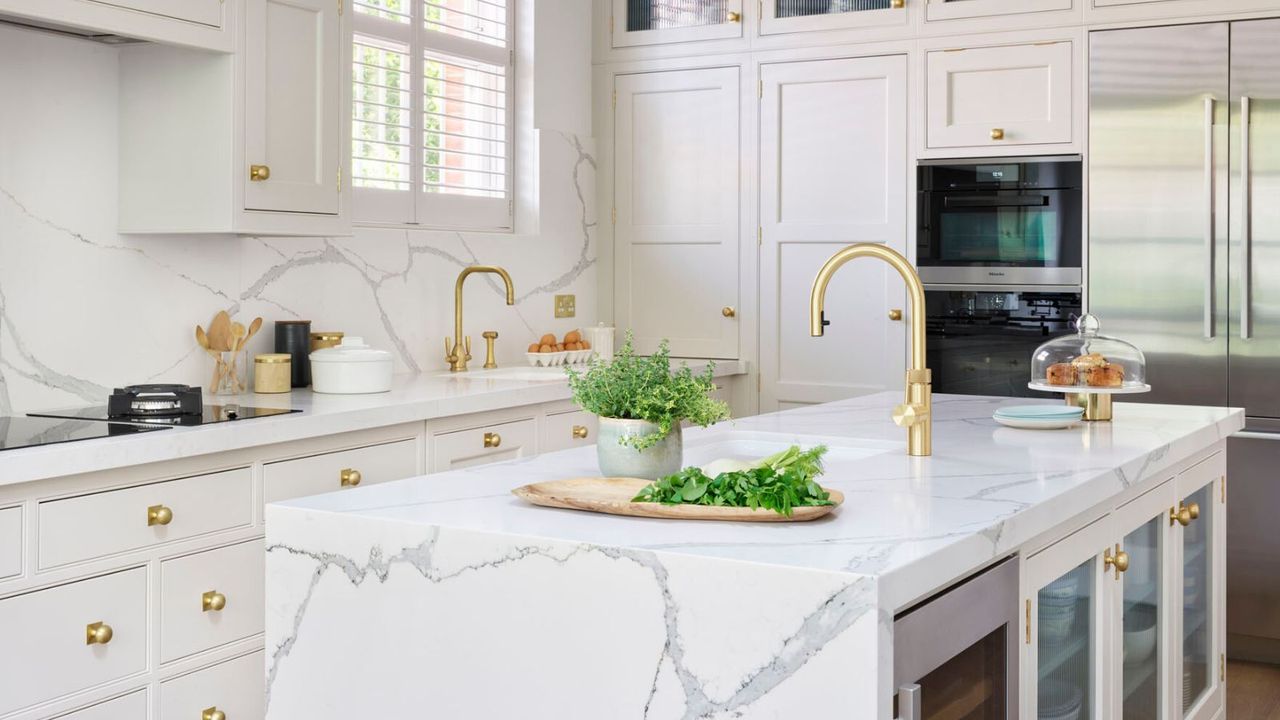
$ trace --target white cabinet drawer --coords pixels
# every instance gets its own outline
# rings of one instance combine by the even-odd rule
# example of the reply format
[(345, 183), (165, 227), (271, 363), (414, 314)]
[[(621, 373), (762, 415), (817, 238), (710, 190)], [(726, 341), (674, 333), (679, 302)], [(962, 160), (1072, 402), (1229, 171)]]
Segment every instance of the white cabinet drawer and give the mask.
[(927, 58), (927, 147), (932, 148), (967, 147), (999, 147), (1009, 145), (1072, 143), (1073, 42), (1065, 41), (1040, 44), (977, 48), (929, 52)]
[(54, 720), (144, 720), (147, 716), (147, 698), (146, 691), (138, 691), (130, 694), (100, 703), (66, 714), (57, 716)]
[[(0, 715), (60, 696), (143, 671), (147, 668), (147, 573), (144, 567), (129, 570), (0, 600), (0, 626), (3, 630), (4, 656), (19, 660), (4, 663), (0, 678)], [(87, 643), (88, 625), (100, 623), (110, 628), (110, 636), (105, 643)]]
[[(48, 568), (251, 524), (251, 475), (247, 467), (208, 475), (198, 476), (40, 503), (38, 514), (39, 540), (38, 549), (40, 568)], [(158, 509), (154, 518), (152, 508)]]
[(162, 683), (160, 693), (160, 718), (167, 720), (199, 720), (206, 712), (221, 711), (228, 720), (262, 720), (265, 714), (264, 651), (257, 651)]
[(164, 561), (161, 566), (160, 632), (161, 662), (167, 662), (262, 632), (264, 627), (264, 547), (261, 539)]
[(215, 27), (222, 27), (223, 0), (93, 0), (103, 4)]
[(431, 472), (440, 472), (528, 456), (536, 453), (536, 428), (533, 420), (521, 420), (478, 428), (438, 434), (432, 437)]
[(410, 439), (384, 444), (271, 463), (264, 466), (265, 501), (269, 503), (304, 496), (334, 491), (360, 484), (372, 484), (411, 477), (417, 474), (417, 441)]
[(22, 507), (11, 507), (0, 509), (0, 579), (19, 575), (22, 570), (23, 549), (22, 516)]
[(540, 452), (552, 452), (580, 446), (595, 444), (598, 425), (597, 416), (580, 410), (550, 414), (545, 418), (541, 437)]

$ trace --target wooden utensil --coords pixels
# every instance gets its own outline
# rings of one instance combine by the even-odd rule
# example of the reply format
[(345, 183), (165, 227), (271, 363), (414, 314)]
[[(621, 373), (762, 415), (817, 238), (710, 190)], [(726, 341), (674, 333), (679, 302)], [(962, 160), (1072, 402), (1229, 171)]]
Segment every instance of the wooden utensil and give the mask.
[(628, 478), (607, 478), (595, 477), (562, 480), (530, 484), (514, 489), (513, 494), (535, 505), (627, 516), (690, 520), (742, 521), (751, 522), (798, 522), (814, 520), (830, 513), (843, 502), (844, 496), (840, 491), (827, 488), (833, 506), (795, 506), (790, 517), (771, 510), (742, 507), (722, 507), (687, 504), (671, 505), (656, 503), (630, 501), (650, 481)]
[(195, 334), (197, 342), (211, 357), (218, 359), (219, 357), (216, 351), (213, 350), (210, 346), (210, 342), (205, 331), (201, 326), (197, 325), (195, 329)]
[(231, 322), (230, 317), (226, 311), (220, 311), (215, 315), (208, 332), (208, 338), (212, 349), (219, 351), (226, 351), (231, 349)]
[(230, 350), (237, 352), (243, 347), (243, 342), (246, 336), (246, 328), (241, 322), (232, 322), (230, 331), (231, 336)]
[(243, 345), (247, 346), (248, 342), (254, 337), (261, 327), (263, 323), (263, 319), (261, 317), (257, 317), (250, 323)]

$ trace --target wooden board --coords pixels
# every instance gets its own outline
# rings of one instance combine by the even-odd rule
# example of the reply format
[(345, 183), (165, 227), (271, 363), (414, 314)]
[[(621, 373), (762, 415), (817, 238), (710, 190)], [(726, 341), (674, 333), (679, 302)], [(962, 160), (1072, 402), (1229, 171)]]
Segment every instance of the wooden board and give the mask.
[(827, 488), (833, 505), (795, 507), (790, 517), (769, 510), (738, 507), (720, 507), (690, 504), (673, 505), (630, 501), (649, 481), (640, 479), (595, 477), (570, 479), (530, 484), (514, 489), (513, 494), (533, 504), (542, 506), (628, 516), (688, 520), (707, 520), (753, 522), (796, 522), (813, 520), (827, 515), (843, 502), (843, 493)]

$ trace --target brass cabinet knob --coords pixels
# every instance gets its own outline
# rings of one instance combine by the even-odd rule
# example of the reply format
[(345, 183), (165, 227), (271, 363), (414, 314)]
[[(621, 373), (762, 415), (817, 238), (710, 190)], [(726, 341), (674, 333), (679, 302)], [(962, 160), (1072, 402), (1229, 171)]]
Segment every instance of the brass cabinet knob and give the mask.
[(201, 720), (226, 720), (226, 714), (215, 706), (204, 709), (202, 712)]
[(1200, 515), (1200, 506), (1196, 503), (1193, 502), (1186, 507), (1190, 518), (1192, 520), (1198, 519)]
[(903, 318), (903, 311), (900, 309), (891, 309), (888, 314), (888, 318), (892, 321), (901, 321)]
[(270, 168), (266, 165), (250, 165), (250, 181), (264, 181), (269, 179), (270, 175)]
[(351, 487), (358, 486), (362, 479), (362, 475), (360, 471), (352, 468), (345, 468), (340, 471), (340, 485), (344, 487)]
[(727, 21), (735, 23), (741, 22), (742, 17), (740, 12), (732, 11), (727, 12)]
[(1128, 553), (1121, 550), (1119, 544), (1116, 544), (1114, 553), (1109, 549), (1104, 552), (1104, 572), (1106, 568), (1114, 568), (1116, 579), (1119, 579), (1121, 573), (1125, 572), (1129, 568), (1130, 560)]
[[(1180, 507), (1170, 509), (1170, 525), (1177, 523), (1184, 527), (1189, 526), (1193, 519), (1191, 510), (1188, 506), (1180, 505)], [(1197, 506), (1196, 512), (1198, 516), (1199, 510)]]
[(226, 606), (227, 600), (225, 594), (212, 590), (202, 594), (202, 612), (217, 611), (222, 611)]
[(991, 140), (999, 141), (1005, 139), (1005, 133), (1003, 128), (993, 128), (990, 132), (990, 136)]
[(905, 0), (891, 0), (890, 4), (892, 9), (903, 9), (905, 6)]
[(586, 439), (589, 435), (587, 426), (578, 425), (574, 425), (572, 429), (572, 437), (576, 439)]
[(736, 309), (731, 306), (726, 306), (722, 308), (722, 315), (727, 318), (732, 318), (736, 317)]
[(1130, 555), (1125, 551), (1117, 551), (1114, 564), (1117, 571), (1121, 573), (1126, 572), (1130, 565)]
[(171, 523), (173, 519), (173, 513), (171, 509), (161, 504), (157, 505), (149, 506), (147, 512), (147, 522), (148, 526), (152, 526), (159, 525), (163, 526)]
[(496, 448), (500, 446), (502, 441), (501, 436), (497, 433), (489, 432), (485, 432), (483, 438), (483, 446), (486, 448)]
[(113, 637), (113, 629), (102, 621), (91, 623), (86, 626), (86, 645), (92, 645), (96, 644), (105, 645), (109, 643)]
[(896, 406), (893, 412), (893, 419), (896, 424), (905, 428), (910, 428), (922, 422), (928, 417), (929, 413), (928, 409), (924, 405), (909, 403), (906, 403)]

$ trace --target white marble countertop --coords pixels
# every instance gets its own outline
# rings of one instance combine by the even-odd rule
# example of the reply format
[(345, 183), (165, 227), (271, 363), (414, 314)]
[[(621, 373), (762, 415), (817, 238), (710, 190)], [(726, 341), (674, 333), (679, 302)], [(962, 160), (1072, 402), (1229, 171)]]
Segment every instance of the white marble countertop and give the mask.
[[(903, 452), (905, 433), (890, 421), (890, 410), (901, 398), (894, 392), (738, 420), (686, 435), (686, 465), (711, 460), (730, 431), (751, 431), (755, 440), (788, 441), (794, 436), (821, 436), (832, 446), (822, 483), (845, 493), (846, 503), (826, 519), (808, 523), (742, 524), (628, 518), (530, 506), (509, 494), (512, 488), (528, 482), (599, 474), (592, 447), (289, 501), (279, 507), (436, 527), (776, 565), (876, 578), (882, 607), (898, 608), (1001, 555), (1244, 427), (1239, 409), (1116, 403), (1114, 423), (1087, 423), (1070, 430), (1032, 431), (1003, 428), (990, 419), (997, 406), (1028, 403), (1020, 399), (936, 395), (933, 457), (912, 459)], [(870, 452), (841, 450), (841, 445), (870, 448)]]
[[(246, 394), (233, 398), (204, 398), (208, 404), (233, 402), (244, 406), (299, 409), (303, 412), (195, 427), (178, 427), (155, 432), (0, 451), (0, 486), (5, 485), (292, 441), (384, 426), (570, 399), (567, 383), (562, 368), (516, 368), (477, 370), (457, 375), (448, 372), (397, 375), (391, 392), (365, 395), (324, 395), (302, 389), (286, 394)], [(716, 377), (727, 377), (745, 372), (742, 361), (716, 361)], [(703, 366), (705, 361), (691, 360), (687, 363), (696, 369)]]

